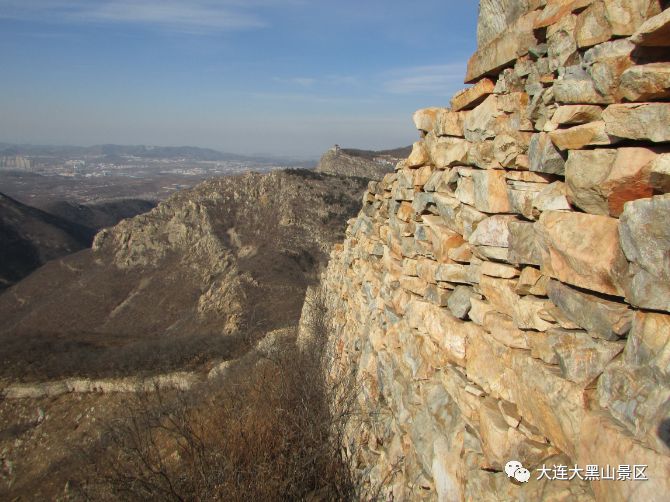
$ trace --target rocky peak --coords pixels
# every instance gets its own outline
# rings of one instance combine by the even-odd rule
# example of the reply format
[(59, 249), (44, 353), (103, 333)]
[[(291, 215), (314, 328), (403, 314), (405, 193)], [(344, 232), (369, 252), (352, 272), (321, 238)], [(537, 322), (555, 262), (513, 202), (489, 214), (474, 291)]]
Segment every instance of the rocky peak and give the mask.
[[(315, 279), (331, 245), (342, 237), (346, 220), (354, 215), (368, 181), (355, 178), (328, 176), (303, 169), (211, 179), (191, 189), (178, 192), (149, 212), (123, 221), (97, 234), (92, 249), (50, 262), (0, 296), (0, 334), (8, 356), (2, 374), (63, 377), (93, 374), (104, 376), (135, 371), (171, 371), (208, 364), (212, 359), (228, 357), (245, 349), (245, 340), (277, 328), (297, 325), (306, 287)], [(49, 349), (39, 364), (26, 370), (26, 364), (55, 339), (75, 349)], [(74, 369), (58, 359), (64, 356), (78, 363)]]
[(401, 160), (398, 151), (378, 151), (380, 152), (361, 150), (343, 149), (336, 145), (323, 154), (316, 168), (316, 172), (337, 175), (362, 178), (376, 180), (381, 180), (386, 173), (392, 172), (396, 163)]

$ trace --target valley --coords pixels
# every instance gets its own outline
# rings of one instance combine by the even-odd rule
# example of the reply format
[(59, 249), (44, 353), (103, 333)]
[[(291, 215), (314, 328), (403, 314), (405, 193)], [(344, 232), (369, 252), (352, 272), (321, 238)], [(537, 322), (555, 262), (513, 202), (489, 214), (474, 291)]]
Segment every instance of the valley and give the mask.
[[(3, 430), (0, 443), (7, 482), (0, 492), (12, 497), (24, 495), (53, 497), (57, 491), (93, 475), (91, 469), (74, 461), (61, 468), (63, 458), (73, 456), (72, 444), (81, 444), (94, 451), (106, 426), (123, 416), (124, 409), (143, 395), (158, 392), (171, 402), (184, 392), (208, 400), (221, 393), (221, 378), (232, 384), (230, 374), (246, 374), (282, 345), (292, 354), (306, 289), (315, 284), (331, 245), (341, 238), (346, 220), (355, 215), (368, 180), (296, 169), (216, 178), (176, 193), (152, 209), (135, 201), (115, 202), (114, 213), (144, 209), (141, 214), (99, 231), (88, 250), (84, 243), (74, 255), (64, 252), (0, 295), (0, 346)], [(109, 222), (96, 207), (61, 202), (50, 206), (53, 212), (93, 225)], [(52, 435), (72, 419), (70, 408), (81, 409), (73, 433)], [(39, 484), (38, 493), (29, 489)]]

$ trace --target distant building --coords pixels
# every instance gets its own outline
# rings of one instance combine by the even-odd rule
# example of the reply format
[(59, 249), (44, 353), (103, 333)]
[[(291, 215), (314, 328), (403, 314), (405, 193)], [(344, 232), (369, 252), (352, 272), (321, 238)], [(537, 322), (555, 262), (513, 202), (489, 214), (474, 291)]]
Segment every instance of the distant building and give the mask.
[(0, 157), (0, 167), (4, 168), (15, 169), (31, 169), (31, 162), (28, 158), (18, 155), (13, 155), (9, 156), (4, 156)]

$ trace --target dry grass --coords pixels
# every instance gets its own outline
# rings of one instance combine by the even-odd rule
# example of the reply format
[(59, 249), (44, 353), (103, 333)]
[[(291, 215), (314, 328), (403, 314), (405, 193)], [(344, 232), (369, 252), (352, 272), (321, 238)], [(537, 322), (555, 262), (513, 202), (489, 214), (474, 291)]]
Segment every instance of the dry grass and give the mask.
[[(138, 396), (128, 403), (126, 416), (110, 424), (94, 450), (88, 453), (93, 460), (95, 469), (83, 474), (76, 497), (91, 500), (225, 500), (229, 501), (318, 500), (354, 500), (359, 498), (358, 488), (342, 445), (343, 435), (356, 394), (355, 388), (347, 382), (327, 383), (324, 369), (327, 365), (324, 335), (304, 351), (298, 349), (292, 341), (284, 343), (269, 355), (256, 354), (247, 358), (219, 384), (213, 384), (194, 393), (167, 394), (158, 392)], [(327, 323), (317, 315), (314, 322), (323, 335)]]

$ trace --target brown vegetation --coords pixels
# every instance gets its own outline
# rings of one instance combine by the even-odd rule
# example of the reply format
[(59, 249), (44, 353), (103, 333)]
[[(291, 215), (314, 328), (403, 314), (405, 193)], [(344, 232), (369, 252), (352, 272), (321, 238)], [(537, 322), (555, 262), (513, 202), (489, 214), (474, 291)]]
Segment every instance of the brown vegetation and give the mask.
[(173, 393), (155, 392), (136, 396), (129, 401), (126, 415), (110, 423), (94, 448), (86, 454), (93, 460), (94, 470), (82, 473), (74, 498), (88, 500), (350, 500), (358, 498), (357, 486), (342, 444), (343, 431), (348, 421), (356, 391), (350, 382), (327, 383), (324, 370), (328, 365), (325, 347), (327, 321), (323, 315), (316, 315), (312, 322), (321, 335), (309, 347), (297, 348), (293, 340), (276, 341), (270, 351), (250, 354), (220, 381), (190, 393)]

